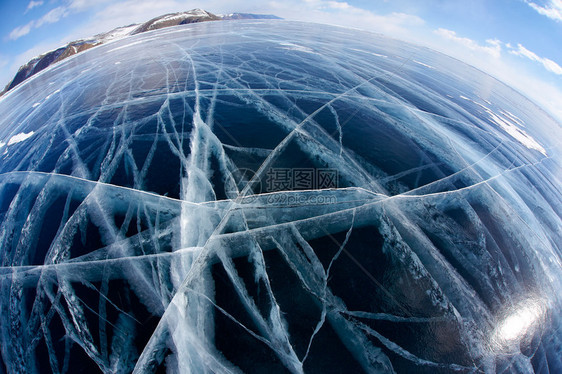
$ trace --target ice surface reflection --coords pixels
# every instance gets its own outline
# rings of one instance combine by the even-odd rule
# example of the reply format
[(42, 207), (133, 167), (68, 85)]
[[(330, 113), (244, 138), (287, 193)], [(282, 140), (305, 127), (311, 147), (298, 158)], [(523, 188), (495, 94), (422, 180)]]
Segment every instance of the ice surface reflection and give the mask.
[(543, 329), (545, 321), (547, 310), (546, 302), (542, 299), (532, 298), (527, 298), (503, 313), (499, 322), (494, 330), (494, 343), (498, 349), (509, 352), (514, 350), (518, 351), (520, 348), (520, 343), (524, 340), (526, 336), (537, 333), (537, 330)]

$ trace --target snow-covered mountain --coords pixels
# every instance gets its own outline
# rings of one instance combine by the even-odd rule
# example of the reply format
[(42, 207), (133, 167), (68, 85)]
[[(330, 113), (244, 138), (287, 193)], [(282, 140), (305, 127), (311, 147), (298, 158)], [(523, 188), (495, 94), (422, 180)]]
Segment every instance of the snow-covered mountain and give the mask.
[(167, 27), (185, 24), (201, 22), (221, 20), (219, 16), (201, 9), (194, 9), (189, 11), (169, 14), (163, 15), (152, 19), (140, 25), (131, 32), (131, 35)]
[(192, 23), (225, 20), (256, 19), (282, 19), (273, 15), (269, 15), (245, 13), (234, 13), (226, 15), (216, 15), (210, 12), (200, 9), (192, 9), (192, 10), (181, 12), (162, 15), (141, 24), (134, 24), (117, 28), (110, 31), (87, 38), (74, 41), (36, 57), (20, 67), (16, 75), (10, 83), (0, 92), (0, 96), (13, 88), (25, 80), (51, 65), (60, 61), (68, 57), (109, 41), (144, 32), (168, 27)]

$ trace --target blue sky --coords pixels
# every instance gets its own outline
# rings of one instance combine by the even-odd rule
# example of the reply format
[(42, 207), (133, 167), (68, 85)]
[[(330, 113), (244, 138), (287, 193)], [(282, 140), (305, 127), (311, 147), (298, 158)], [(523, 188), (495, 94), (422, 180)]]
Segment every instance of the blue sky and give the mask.
[(145, 21), (155, 16), (171, 12), (200, 8), (215, 13), (247, 12), (275, 14), (289, 20), (311, 21), (364, 29), (430, 47), (467, 62), (505, 82), (529, 97), (562, 120), (562, 0), (347, 0), (279, 0), (275, 1), (235, 0), (184, 1), (173, 0), (0, 0), (0, 86), (7, 84), (15, 74), (19, 66), (35, 56), (73, 40), (94, 35), (116, 27)]

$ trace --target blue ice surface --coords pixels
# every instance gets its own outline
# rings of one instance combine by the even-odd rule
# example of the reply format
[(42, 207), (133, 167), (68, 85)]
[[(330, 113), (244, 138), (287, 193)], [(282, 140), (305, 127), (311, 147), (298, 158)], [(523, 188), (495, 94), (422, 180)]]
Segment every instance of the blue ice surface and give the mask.
[[(255, 372), (556, 373), (561, 372), (561, 211), (560, 124), (520, 94), (478, 70), (434, 51), (369, 33), (314, 24), (279, 21), (239, 21), (186, 25), (144, 33), (102, 45), (70, 58), (34, 76), (0, 99), (0, 372), (157, 372)], [(271, 176), (284, 172), (336, 172), (337, 186), (270, 189)]]

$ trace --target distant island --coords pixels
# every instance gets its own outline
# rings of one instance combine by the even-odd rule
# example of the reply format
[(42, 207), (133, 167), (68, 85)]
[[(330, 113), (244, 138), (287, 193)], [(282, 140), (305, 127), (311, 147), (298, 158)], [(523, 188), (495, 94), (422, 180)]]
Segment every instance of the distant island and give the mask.
[(110, 41), (145, 32), (178, 25), (211, 21), (253, 19), (283, 19), (274, 15), (269, 15), (245, 13), (233, 13), (225, 15), (217, 15), (201, 9), (194, 9), (187, 11), (162, 15), (141, 24), (132, 24), (127, 26), (119, 27), (108, 32), (96, 35), (94, 37), (73, 41), (65, 45), (36, 57), (20, 67), (15, 77), (6, 86), (0, 93), (1, 96), (27, 79), (53, 64), (63, 60), (73, 55)]

